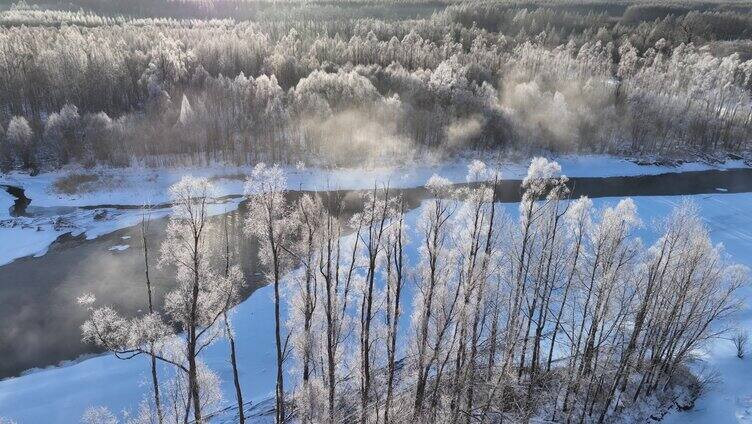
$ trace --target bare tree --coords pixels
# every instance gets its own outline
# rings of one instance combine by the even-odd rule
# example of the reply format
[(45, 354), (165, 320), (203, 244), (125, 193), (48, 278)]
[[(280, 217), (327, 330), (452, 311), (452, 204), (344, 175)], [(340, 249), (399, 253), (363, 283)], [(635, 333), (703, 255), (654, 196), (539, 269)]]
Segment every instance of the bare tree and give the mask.
[(228, 223), (229, 215), (226, 210), (223, 217), (224, 265), (224, 277), (237, 284), (225, 286), (228, 291), (225, 295), (227, 299), (223, 313), (222, 319), (225, 327), (225, 335), (229, 341), (230, 355), (230, 361), (233, 373), (233, 379), (238, 409), (238, 419), (240, 424), (245, 424), (245, 415), (243, 398), (239, 375), (237, 359), (235, 334), (228, 313), (230, 308), (236, 305), (240, 300), (240, 290), (245, 283), (238, 266), (231, 266), (232, 258)]
[(387, 368), (386, 395), (384, 409), (384, 423), (388, 424), (390, 420), (390, 410), (392, 406), (395, 387), (395, 377), (397, 362), (397, 342), (399, 323), (401, 312), (400, 305), (403, 287), (406, 277), (406, 269), (404, 249), (406, 241), (404, 217), (405, 211), (404, 199), (400, 197), (394, 210), (395, 216), (386, 236), (384, 260), (386, 267), (386, 312), (385, 316), (387, 329)]
[[(144, 212), (142, 216), (141, 227), (141, 231), (143, 247), (144, 264), (149, 314), (155, 314), (153, 298), (152, 285), (149, 272), (148, 243), (150, 216), (148, 213), (149, 208), (144, 206)], [(164, 420), (164, 414), (162, 408), (159, 388), (159, 384), (156, 361), (154, 341), (150, 341), (149, 349), (151, 366), (151, 374), (155, 405), (159, 424), (162, 424)]]
[(360, 239), (366, 268), (365, 283), (361, 295), (359, 326), (359, 346), (361, 413), (360, 422), (366, 424), (369, 406), (372, 396), (372, 385), (374, 360), (372, 352), (374, 341), (372, 337), (372, 323), (376, 313), (374, 303), (376, 299), (375, 286), (379, 265), (379, 258), (385, 247), (382, 239), (387, 229), (390, 209), (389, 200), (389, 191), (388, 187), (381, 193), (375, 188), (364, 196), (364, 211), (353, 216), (351, 226), (361, 228), (357, 235)]
[(747, 343), (749, 338), (747, 332), (741, 329), (737, 329), (732, 337), (732, 341), (736, 349), (736, 354), (739, 359), (743, 359), (746, 353), (747, 349)]

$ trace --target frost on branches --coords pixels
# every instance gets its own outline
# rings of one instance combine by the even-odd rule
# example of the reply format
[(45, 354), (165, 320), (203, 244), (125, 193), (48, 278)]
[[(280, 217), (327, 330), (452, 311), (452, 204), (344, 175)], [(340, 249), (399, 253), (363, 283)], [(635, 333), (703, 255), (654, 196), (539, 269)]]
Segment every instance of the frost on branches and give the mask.
[[(505, 209), (495, 197), (500, 171), (475, 160), (468, 168), (467, 185), (455, 186), (436, 174), (426, 183), (427, 196), (413, 222), (402, 196), (385, 185), (360, 193), (361, 210), (348, 213), (338, 192), (289, 194), (280, 166), (257, 165), (246, 183), (248, 211), (243, 229), (259, 243), (260, 266), (268, 283), (274, 286), (276, 387), (273, 416), (276, 422), (333, 423), (337, 422), (384, 423), (552, 420), (586, 422), (643, 419), (681, 399), (696, 397), (704, 387), (703, 376), (693, 375), (687, 365), (694, 352), (726, 331), (727, 319), (739, 305), (734, 293), (747, 281), (746, 268), (727, 263), (722, 246), (713, 244), (694, 204), (683, 201), (659, 224), (660, 238), (646, 247), (634, 232), (643, 225), (634, 202), (628, 198), (598, 210), (588, 198), (573, 199), (558, 163), (535, 157), (521, 186), (523, 197), (516, 209)], [(220, 227), (206, 215), (213, 189), (207, 180), (185, 178), (170, 189), (175, 207), (161, 251), (160, 265), (174, 267), (179, 285), (165, 297), (164, 309), (128, 320), (87, 294), (78, 299), (93, 314), (83, 327), (84, 338), (124, 358), (144, 354), (171, 366), (176, 376), (162, 383), (164, 417), (207, 417), (218, 408), (217, 377), (201, 362), (202, 349), (224, 337), (234, 346), (236, 336), (227, 320), (227, 310), (237, 302), (243, 276), (211, 236)], [(244, 421), (242, 394), (233, 353), (237, 406), (227, 409)], [(154, 401), (144, 402), (139, 414), (154, 417)], [(94, 408), (86, 416), (110, 420), (110, 412)]]
[[(471, 422), (477, 420), (569, 420), (598, 422), (639, 415), (643, 404), (666, 408), (680, 394), (700, 393), (701, 380), (690, 378), (686, 365), (693, 351), (725, 330), (724, 319), (738, 306), (733, 294), (746, 279), (744, 269), (724, 262), (721, 247), (714, 246), (692, 203), (683, 203), (664, 221), (661, 239), (645, 248), (633, 232), (642, 224), (631, 198), (597, 211), (588, 198), (572, 200), (558, 164), (536, 157), (524, 181), (518, 219), (510, 219), (495, 202), (493, 183), (487, 182), (458, 189), (437, 175), (426, 183), (430, 198), (424, 204), (409, 246), (399, 198), (382, 188), (363, 194), (364, 211), (350, 219), (349, 230), (353, 235), (334, 245), (324, 229), (332, 209), (323, 207), (327, 202), (303, 196), (291, 218), (303, 225), (294, 231), (296, 263), (300, 266), (286, 284), (290, 304), (288, 322), (296, 377), (291, 402), (295, 419), (305, 422)], [(478, 162), (470, 165), (468, 181), (487, 181), (499, 173)], [(400, 328), (399, 315), (410, 313), (409, 324)], [(340, 281), (345, 282), (344, 298), (336, 296)], [(331, 250), (337, 251), (341, 261), (331, 263)], [(414, 259), (406, 252), (416, 250)]]
[[(169, 189), (174, 211), (168, 222), (165, 238), (160, 248), (159, 266), (175, 270), (177, 286), (164, 296), (164, 303), (159, 310), (152, 309), (151, 289), (149, 288), (149, 307), (152, 312), (132, 319), (125, 319), (118, 312), (107, 306), (95, 307), (96, 299), (92, 294), (81, 295), (78, 302), (91, 310), (91, 316), (82, 327), (84, 341), (93, 343), (124, 359), (143, 354), (168, 365), (174, 376), (162, 386), (161, 396), (157, 369), (152, 367), (154, 401), (148, 405), (146, 415), (155, 415), (160, 423), (191, 418), (202, 423), (204, 411), (217, 409), (221, 396), (218, 377), (203, 364), (200, 358), (203, 349), (231, 332), (225, 330), (227, 311), (239, 301), (239, 291), (245, 282), (239, 267), (224, 261), (215, 237), (216, 225), (210, 221), (207, 208), (213, 200), (213, 187), (206, 179), (185, 177)], [(147, 289), (150, 284), (147, 260)]]

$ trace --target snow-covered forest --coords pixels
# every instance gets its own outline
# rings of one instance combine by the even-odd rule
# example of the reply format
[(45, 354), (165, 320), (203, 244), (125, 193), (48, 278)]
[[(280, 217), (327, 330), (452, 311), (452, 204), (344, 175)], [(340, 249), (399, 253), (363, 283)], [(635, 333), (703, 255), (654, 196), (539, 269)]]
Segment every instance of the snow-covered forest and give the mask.
[(750, 93), (752, 86), (752, 10), (747, 3), (707, 4), (535, 3), (496, 2), (441, 4), (370, 3), (366, 6), (335, 2), (322, 5), (228, 1), (81, 2), (63, 10), (18, 2), (0, 13), (0, 110), (2, 166), (38, 171), (69, 164), (94, 165), (201, 163), (313, 162), (338, 165), (384, 158), (405, 158), (417, 152), (455, 152), (464, 148), (493, 148), (508, 151), (605, 152), (623, 154), (655, 154), (671, 157), (748, 151), (752, 124)]
[(0, 2), (0, 423), (167, 424), (273, 423), (277, 424), (570, 423), (752, 423), (752, 286), (752, 4), (741, 0), (468, 0), (69, 0)]

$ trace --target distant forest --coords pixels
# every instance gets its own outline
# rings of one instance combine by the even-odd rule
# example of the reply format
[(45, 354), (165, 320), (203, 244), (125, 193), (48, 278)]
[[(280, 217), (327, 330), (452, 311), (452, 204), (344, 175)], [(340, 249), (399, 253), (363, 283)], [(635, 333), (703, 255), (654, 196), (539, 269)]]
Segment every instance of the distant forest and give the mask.
[(472, 149), (492, 149), (510, 152), (600, 152), (671, 157), (749, 153), (752, 137), (752, 6), (748, 2), (638, 3), (588, 1), (387, 2), (369, 1), (298, 2), (106, 0), (57, 1), (5, 3), (0, 12), (0, 168), (40, 171), (68, 164), (125, 166), (132, 164), (297, 162), (337, 165), (406, 158), (417, 153), (450, 153)]

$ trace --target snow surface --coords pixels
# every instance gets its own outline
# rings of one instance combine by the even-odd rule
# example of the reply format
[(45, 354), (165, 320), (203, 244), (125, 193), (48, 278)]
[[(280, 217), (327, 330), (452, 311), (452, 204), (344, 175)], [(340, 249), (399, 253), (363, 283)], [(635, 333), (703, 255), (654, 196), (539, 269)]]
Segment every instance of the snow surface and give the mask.
[[(140, 210), (107, 210), (107, 219), (97, 219), (97, 214), (102, 210), (77, 210), (65, 214), (37, 217), (17, 217), (10, 219), (0, 219), (0, 267), (16, 259), (30, 255), (39, 256), (44, 255), (52, 243), (61, 235), (69, 233), (73, 236), (84, 234), (88, 240), (129, 226), (135, 225), (141, 220), (142, 214)], [(168, 214), (169, 210), (152, 211), (152, 217), (157, 218)]]
[[(744, 359), (737, 358), (735, 348), (730, 340), (720, 339), (702, 353), (702, 360), (710, 369), (719, 373), (720, 381), (713, 385), (708, 393), (699, 398), (692, 410), (684, 412), (673, 412), (664, 418), (663, 422), (669, 424), (714, 423), (752, 423), (752, 353), (748, 352)], [(710, 227), (712, 239), (716, 242), (722, 242), (731, 258), (752, 268), (752, 194), (732, 195), (694, 196), (702, 199), (697, 201), (702, 208), (702, 216)], [(741, 289), (740, 294), (744, 301), (744, 309), (735, 315), (735, 324), (752, 335), (752, 289), (749, 285)]]
[(37, 230), (34, 228), (18, 228), (4, 228), (0, 229), (0, 265), (4, 265), (17, 258), (31, 255), (40, 256), (46, 253), (47, 249), (63, 232), (51, 230)]
[(117, 245), (113, 246), (108, 249), (110, 251), (123, 251), (129, 248), (130, 246), (127, 244), (123, 244), (125, 245)]
[(4, 189), (0, 188), (0, 219), (5, 219), (10, 217), (10, 208), (14, 205), (15, 201), (14, 197), (9, 194)]
[[(76, 423), (89, 405), (106, 405), (113, 411), (134, 410), (148, 389), (148, 360), (144, 358), (121, 361), (110, 355), (103, 355), (66, 366), (35, 371), (20, 377), (0, 381), (0, 415), (24, 423)], [(236, 329), (241, 382), (247, 399), (257, 402), (272, 396), (274, 391), (275, 369), (272, 289), (264, 286), (235, 309), (234, 325)], [(737, 360), (731, 341), (718, 339), (705, 354), (703, 359), (720, 374), (723, 382), (698, 401), (695, 410), (688, 412), (673, 412), (665, 418), (671, 423), (700, 422), (729, 423), (748, 422), (752, 414), (752, 358)], [(709, 225), (713, 242), (722, 242), (733, 260), (752, 267), (752, 193), (734, 194), (718, 194), (690, 196), (698, 205), (704, 219)], [(638, 231), (645, 243), (651, 243), (656, 237), (655, 223), (682, 201), (682, 197), (634, 197), (645, 226)], [(233, 402), (232, 376), (225, 343), (218, 343), (205, 351), (204, 360), (221, 378), (226, 402)], [(746, 307), (737, 317), (739, 323), (752, 332), (752, 313)], [(593, 199), (596, 207), (615, 205), (617, 198)], [(420, 210), (409, 211), (407, 220), (413, 230)], [(747, 304), (752, 299), (752, 290), (745, 288), (740, 292)], [(503, 204), (509, 214), (516, 214), (517, 204)], [(416, 260), (416, 248), (412, 244), (407, 253), (411, 261)], [(411, 304), (406, 300), (403, 320), (409, 319)], [(407, 286), (404, 299), (410, 299), (412, 287)], [(401, 327), (406, 328), (406, 320)]]
[[(69, 210), (65, 208), (65, 212), (59, 214), (55, 213), (34, 217), (28, 217), (0, 218), (0, 267), (19, 258), (31, 255), (40, 256), (45, 254), (51, 244), (61, 235), (69, 233), (73, 236), (78, 236), (82, 234), (89, 240), (117, 230), (138, 224), (142, 220), (143, 211), (139, 209), (116, 209), (112, 208), (90, 209), (75, 209)], [(209, 205), (210, 216), (235, 210), (241, 199), (230, 199), (217, 202)], [(152, 220), (167, 216), (171, 213), (171, 208), (153, 209), (150, 213)]]
[(11, 218), (10, 211), (15, 202), (15, 198), (8, 193), (4, 188), (0, 187), (0, 266), (8, 263), (17, 258), (35, 254), (44, 254), (51, 243), (63, 232), (34, 225), (30, 222), (26, 222), (27, 225), (23, 225), (21, 221)]
[[(9, 223), (7, 227), (0, 225), (0, 265), (4, 265), (16, 258), (38, 253), (44, 253), (46, 247), (56, 239), (60, 233), (52, 231), (39, 231), (34, 227), (23, 228), (20, 226), (11, 226)], [(15, 198), (6, 192), (4, 188), (0, 188), (0, 221), (6, 221), (11, 219), (10, 212), (10, 208), (15, 204)]]

